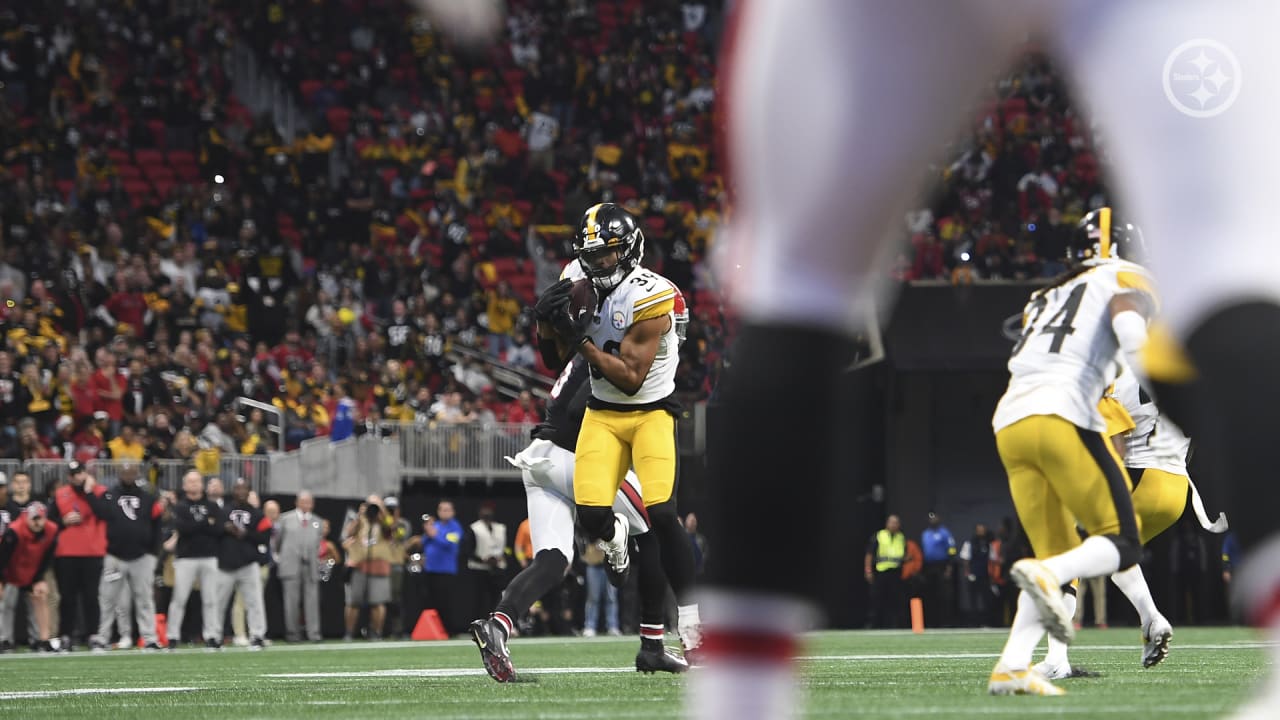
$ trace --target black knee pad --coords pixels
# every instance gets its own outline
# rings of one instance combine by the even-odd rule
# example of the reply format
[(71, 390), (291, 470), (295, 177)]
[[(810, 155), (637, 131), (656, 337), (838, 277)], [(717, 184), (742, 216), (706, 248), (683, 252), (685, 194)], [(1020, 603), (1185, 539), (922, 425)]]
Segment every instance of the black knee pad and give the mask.
[(674, 499), (646, 507), (646, 511), (650, 520), (651, 526), (656, 527), (661, 524), (665, 524), (674, 523), (682, 526), (677, 512)]
[(1138, 538), (1131, 538), (1124, 535), (1107, 535), (1106, 537), (1115, 545), (1119, 553), (1120, 558), (1120, 562), (1118, 570), (1124, 570), (1140, 562), (1142, 554), (1142, 547)]
[(540, 569), (544, 567), (546, 568), (545, 572), (549, 574), (553, 573), (558, 577), (563, 577), (567, 570), (569, 565), (569, 559), (564, 556), (560, 551), (553, 549), (545, 549), (538, 552), (533, 559), (531, 565), (537, 565)]
[(577, 512), (579, 525), (589, 540), (612, 539), (615, 518), (611, 507), (602, 507), (578, 505)]

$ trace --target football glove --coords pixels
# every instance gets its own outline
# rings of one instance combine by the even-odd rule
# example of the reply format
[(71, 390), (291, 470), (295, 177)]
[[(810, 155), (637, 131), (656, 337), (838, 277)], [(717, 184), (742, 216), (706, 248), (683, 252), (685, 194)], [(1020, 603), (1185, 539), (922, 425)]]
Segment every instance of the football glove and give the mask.
[(567, 302), (554, 313), (550, 321), (553, 329), (570, 348), (576, 348), (584, 339), (592, 316), (590, 312), (585, 309), (579, 310), (577, 317), (573, 317), (571, 305)]
[(571, 290), (574, 282), (569, 279), (562, 279), (545, 290), (542, 295), (538, 298), (534, 308), (535, 319), (540, 321), (551, 322), (559, 315), (567, 316), (567, 310), (571, 297)]

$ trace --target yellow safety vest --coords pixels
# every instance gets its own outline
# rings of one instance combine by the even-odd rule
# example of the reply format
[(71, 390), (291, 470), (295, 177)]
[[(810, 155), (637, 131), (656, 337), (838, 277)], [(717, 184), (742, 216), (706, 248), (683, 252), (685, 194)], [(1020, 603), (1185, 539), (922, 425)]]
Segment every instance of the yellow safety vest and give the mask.
[(906, 541), (904, 533), (892, 534), (886, 529), (882, 529), (877, 534), (877, 549), (875, 569), (878, 572), (884, 572), (901, 567), (906, 553)]

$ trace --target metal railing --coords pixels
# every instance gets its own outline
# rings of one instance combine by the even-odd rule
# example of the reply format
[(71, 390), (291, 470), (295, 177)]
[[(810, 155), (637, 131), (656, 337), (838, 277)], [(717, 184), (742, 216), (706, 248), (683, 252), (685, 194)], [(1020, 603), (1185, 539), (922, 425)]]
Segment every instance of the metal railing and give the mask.
[(485, 425), (475, 424), (446, 424), (384, 423), (383, 428), (398, 440), (400, 453), (400, 476), (407, 478), (509, 480), (520, 479), (520, 472), (504, 460), (504, 456), (514, 456), (529, 443), (532, 425), (503, 423)]
[[(122, 466), (130, 464), (140, 467), (139, 478), (150, 483), (158, 490), (179, 491), (182, 478), (194, 465), (188, 460), (164, 459), (143, 462), (120, 460), (95, 459), (86, 462), (86, 468), (99, 484), (110, 486), (117, 482)], [(224, 455), (219, 458), (217, 475), (228, 485), (241, 477), (249, 482), (251, 488), (260, 494), (271, 493), (271, 457), (262, 455)], [(14, 472), (24, 471), (32, 477), (32, 494), (42, 497), (59, 482), (66, 479), (68, 463), (62, 460), (0, 460), (0, 470), (10, 478)]]

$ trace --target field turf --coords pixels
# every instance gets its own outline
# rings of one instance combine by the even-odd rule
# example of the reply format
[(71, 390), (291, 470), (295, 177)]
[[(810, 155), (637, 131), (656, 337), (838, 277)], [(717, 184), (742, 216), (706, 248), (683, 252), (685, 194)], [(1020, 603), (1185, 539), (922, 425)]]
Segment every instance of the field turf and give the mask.
[[(127, 717), (206, 718), (469, 718), (679, 718), (683, 677), (634, 673), (635, 638), (513, 640), (512, 649), (518, 670), (536, 682), (500, 685), (485, 676), (471, 642), (276, 645), (256, 654), (234, 647), (217, 653), (196, 649), (147, 654), (137, 651), (83, 652), (55, 656), (18, 653), (0, 656), (0, 718)], [(1167, 663), (1150, 670), (1141, 669), (1136, 628), (1081, 632), (1071, 657), (1075, 663), (1104, 673), (1104, 678), (1063, 681), (1068, 694), (1061, 698), (988, 697), (984, 685), (1005, 638), (1004, 631), (932, 631), (918, 637), (905, 632), (823, 632), (808, 637), (803, 665), (809, 717), (992, 719), (1029, 717), (1182, 719), (1218, 717), (1240, 699), (1263, 672), (1262, 647), (1247, 630), (1234, 628), (1178, 628)]]

